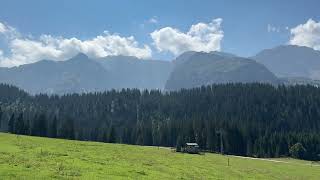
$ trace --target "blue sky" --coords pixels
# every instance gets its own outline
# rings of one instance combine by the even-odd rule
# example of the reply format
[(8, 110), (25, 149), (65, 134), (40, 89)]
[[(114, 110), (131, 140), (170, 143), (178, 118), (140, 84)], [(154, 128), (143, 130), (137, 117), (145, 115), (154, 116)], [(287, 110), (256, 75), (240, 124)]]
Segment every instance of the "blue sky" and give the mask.
[[(50, 35), (56, 37), (70, 38), (75, 37), (81, 40), (90, 39), (102, 34), (108, 30), (111, 34), (115, 33), (122, 37), (133, 36), (139, 46), (148, 45), (152, 51), (152, 57), (158, 59), (171, 59), (176, 54), (168, 52), (158, 52), (150, 35), (154, 31), (165, 27), (169, 27), (177, 29), (182, 32), (188, 32), (190, 26), (200, 22), (209, 23), (214, 19), (221, 18), (222, 22), (220, 27), (223, 32), (223, 37), (221, 41), (221, 50), (237, 54), (243, 56), (251, 56), (264, 49), (288, 43), (290, 36), (290, 29), (305, 23), (310, 19), (314, 19), (317, 23), (320, 19), (320, 1), (316, 0), (267, 0), (263, 1), (249, 0), (225, 0), (221, 1), (205, 0), (200, 1), (192, 0), (160, 0), (156, 1), (148, 0), (123, 0), (111, 1), (95, 0), (91, 1), (69, 0), (56, 0), (52, 1), (34, 0), (25, 1), (11, 0), (2, 0), (0, 7), (0, 22), (15, 28), (21, 35), (33, 37), (39, 37), (44, 34)], [(2, 51), (6, 52), (6, 47), (2, 45)]]

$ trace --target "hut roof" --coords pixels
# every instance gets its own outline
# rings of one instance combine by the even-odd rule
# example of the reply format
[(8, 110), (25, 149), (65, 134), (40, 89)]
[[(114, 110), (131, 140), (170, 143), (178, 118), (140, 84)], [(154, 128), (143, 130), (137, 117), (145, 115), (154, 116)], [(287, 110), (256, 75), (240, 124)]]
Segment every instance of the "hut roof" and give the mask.
[(186, 143), (187, 146), (198, 146), (198, 144), (196, 143)]

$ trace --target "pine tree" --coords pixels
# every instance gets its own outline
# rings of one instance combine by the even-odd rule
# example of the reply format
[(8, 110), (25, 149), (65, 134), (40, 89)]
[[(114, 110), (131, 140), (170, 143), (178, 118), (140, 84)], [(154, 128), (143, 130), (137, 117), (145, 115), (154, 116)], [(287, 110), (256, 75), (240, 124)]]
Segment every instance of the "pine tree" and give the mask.
[(0, 130), (2, 126), (2, 115), (3, 113), (1, 107), (0, 108)]
[(24, 122), (23, 118), (23, 114), (21, 112), (16, 120), (15, 118), (14, 125), (15, 129), (14, 127), (14, 133), (17, 134), (25, 134), (26, 131)]
[(68, 118), (68, 119), (64, 121), (63, 125), (61, 127), (60, 134), (59, 136), (63, 138), (70, 139), (74, 139), (75, 137), (74, 122), (75, 121), (71, 118)]
[(115, 129), (113, 125), (111, 125), (109, 136), (108, 141), (110, 143), (114, 143), (118, 141), (116, 141), (117, 139), (116, 140), (117, 135)]
[(14, 133), (15, 131), (15, 126), (14, 128), (15, 122), (15, 118), (14, 114), (12, 114), (9, 120), (8, 125), (8, 130), (10, 133)]
[(58, 121), (57, 123), (57, 118), (58, 117), (54, 116), (54, 119), (53, 119), (49, 128), (49, 137), (54, 138), (58, 137), (57, 136), (57, 125)]
[(179, 135), (177, 139), (176, 147), (176, 151), (179, 152), (183, 151), (182, 150), (183, 144), (182, 139), (183, 138)]

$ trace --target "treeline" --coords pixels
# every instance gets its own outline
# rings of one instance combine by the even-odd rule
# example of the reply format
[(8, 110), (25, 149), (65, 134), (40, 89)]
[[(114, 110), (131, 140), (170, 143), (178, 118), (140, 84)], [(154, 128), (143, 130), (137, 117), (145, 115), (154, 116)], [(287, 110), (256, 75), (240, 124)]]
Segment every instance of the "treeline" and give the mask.
[(14, 87), (6, 85), (0, 85), (0, 123), (2, 131), (8, 131), (12, 133), (39, 136), (118, 143), (160, 146), (179, 147), (188, 142), (197, 142), (203, 150), (218, 152), (222, 151), (227, 154), (242, 155), (260, 157), (278, 157), (291, 155), (298, 158), (316, 160), (320, 158), (320, 89), (312, 86), (275, 86), (255, 83), (253, 84), (235, 84), (215, 85), (174, 92), (148, 91), (142, 91), (135, 89), (125, 89), (121, 91), (111, 91), (98, 93), (78, 94), (73, 94), (61, 96), (49, 96), (44, 94), (31, 96)]

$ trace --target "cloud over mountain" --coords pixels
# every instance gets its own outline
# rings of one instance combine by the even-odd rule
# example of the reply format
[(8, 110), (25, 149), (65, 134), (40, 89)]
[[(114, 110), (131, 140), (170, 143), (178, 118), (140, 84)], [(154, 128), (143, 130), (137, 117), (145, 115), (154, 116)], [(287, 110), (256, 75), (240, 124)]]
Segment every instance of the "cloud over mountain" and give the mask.
[(0, 38), (5, 38), (8, 46), (8, 53), (4, 54), (3, 52), (0, 58), (0, 66), (10, 67), (25, 64), (36, 62), (43, 59), (50, 59), (59, 61), (68, 59), (80, 52), (92, 57), (102, 57), (110, 55), (122, 55), (135, 56), (139, 58), (150, 58), (152, 53), (148, 45), (140, 46), (133, 36), (123, 37), (117, 34), (111, 34), (106, 32), (91, 39), (81, 40), (75, 37), (70, 38), (58, 37), (54, 37), (50, 35), (42, 35), (38, 38), (22, 37), (15, 29), (10, 26), (0, 23)]
[(20, 33), (13, 27), (1, 22), (0, 23), (0, 38), (12, 39), (16, 37), (20, 37)]
[(170, 27), (165, 27), (155, 31), (150, 34), (153, 40), (156, 47), (160, 52), (164, 51), (168, 51), (176, 55), (180, 54), (186, 51), (202, 51), (206, 52), (215, 51), (219, 51), (221, 48), (221, 42), (223, 38), (224, 33), (221, 27), (222, 19), (218, 18), (213, 20), (209, 23), (203, 23), (201, 22), (197, 24), (192, 25), (189, 30), (185, 33), (177, 29)]
[(312, 48), (316, 50), (320, 50), (320, 22), (317, 22), (312, 19), (309, 19), (305, 24), (301, 24), (291, 29), (291, 37), (289, 43), (289, 44), (294, 45), (304, 46)]
[(0, 33), (2, 33), (6, 31), (6, 28), (4, 24), (0, 22)]

